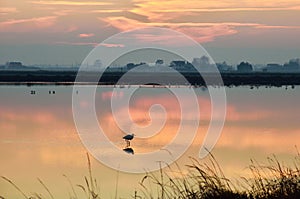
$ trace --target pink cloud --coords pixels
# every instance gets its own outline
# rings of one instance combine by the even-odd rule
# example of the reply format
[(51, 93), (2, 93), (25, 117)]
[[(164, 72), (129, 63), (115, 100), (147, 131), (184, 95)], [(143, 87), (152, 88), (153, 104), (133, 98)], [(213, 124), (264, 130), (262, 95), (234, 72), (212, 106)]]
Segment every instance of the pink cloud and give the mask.
[(123, 17), (109, 17), (105, 18), (98, 18), (99, 20), (104, 22), (122, 31), (128, 30), (132, 29), (145, 27), (150, 25), (151, 24), (147, 24)]
[(47, 16), (45, 17), (38, 17), (26, 19), (14, 19), (2, 22), (0, 22), (0, 31), (3, 32), (26, 32), (31, 31), (37, 29), (42, 29), (50, 27), (54, 25), (57, 19), (57, 17), (55, 16)]
[(69, 26), (69, 27), (65, 29), (65, 32), (73, 32), (79, 29), (78, 28), (78, 27), (74, 25), (73, 25)]
[(232, 35), (237, 33), (237, 30), (227, 25), (213, 25), (215, 26), (207, 27), (182, 27), (174, 28), (178, 31), (186, 34), (190, 36), (197, 41), (201, 43), (209, 42), (214, 40), (215, 38), (223, 36)]
[(25, 23), (33, 22), (36, 23), (42, 23), (46, 22), (48, 25), (49, 21), (52, 21), (56, 19), (56, 16), (47, 16), (45, 17), (40, 17), (25, 19), (18, 19), (14, 20), (16, 19), (5, 21), (0, 23), (2, 25), (11, 25)]
[(91, 42), (69, 42), (61, 41), (59, 42), (54, 42), (57, 44), (69, 45), (78, 46), (92, 46), (96, 47), (98, 44), (99, 43)]
[(95, 35), (92, 33), (82, 33), (77, 36), (81, 38), (87, 38), (92, 37)]
[(121, 48), (125, 46), (124, 44), (119, 44), (105, 43), (101, 43), (100, 46), (104, 46), (110, 48), (116, 47), (120, 47)]

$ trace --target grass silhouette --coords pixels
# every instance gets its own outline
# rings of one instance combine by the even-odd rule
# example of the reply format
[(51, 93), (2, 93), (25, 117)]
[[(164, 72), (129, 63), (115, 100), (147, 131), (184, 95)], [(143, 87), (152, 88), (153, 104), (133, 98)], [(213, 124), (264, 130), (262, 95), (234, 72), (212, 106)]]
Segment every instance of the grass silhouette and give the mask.
[[(139, 183), (141, 187), (138, 191), (134, 191), (132, 198), (168, 199), (208, 199), (212, 198), (227, 199), (296, 199), (300, 198), (300, 157), (299, 152), (295, 157), (293, 168), (286, 166), (277, 159), (275, 155), (267, 158), (267, 164), (264, 165), (252, 160), (248, 168), (252, 174), (251, 178), (241, 177), (238, 185), (231, 182), (224, 174), (220, 166), (214, 156), (211, 153), (207, 163), (202, 163), (197, 159), (190, 157), (191, 163), (186, 166), (188, 173), (184, 174), (179, 165), (175, 162), (172, 166), (168, 165), (166, 169), (161, 169), (155, 173), (146, 173)], [(96, 178), (93, 177), (91, 163), (89, 155), (87, 153), (88, 175), (84, 177), (84, 183), (74, 185), (66, 175), (62, 175), (67, 179), (73, 193), (68, 195), (70, 199), (79, 199), (75, 191), (83, 191), (86, 199), (100, 199), (100, 190)], [(43, 181), (38, 178), (39, 182), (49, 195), (46, 197), (38, 193), (34, 193), (29, 195), (7, 177), (2, 176), (2, 179), (13, 186), (25, 199), (34, 199), (55, 198)], [(116, 187), (115, 199), (117, 197), (117, 185)], [(1, 194), (0, 199), (5, 199)], [(160, 161), (160, 168), (163, 163)], [(171, 174), (176, 174), (175, 177)]]

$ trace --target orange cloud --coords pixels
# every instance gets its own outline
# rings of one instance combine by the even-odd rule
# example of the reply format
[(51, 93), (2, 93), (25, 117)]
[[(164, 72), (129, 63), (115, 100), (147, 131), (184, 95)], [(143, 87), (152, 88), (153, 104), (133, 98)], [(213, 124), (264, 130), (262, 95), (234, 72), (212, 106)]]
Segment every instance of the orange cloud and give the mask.
[(9, 13), (13, 13), (17, 12), (17, 8), (13, 7), (3, 7), (1, 8), (0, 9), (0, 15), (5, 15)]
[(93, 10), (90, 12), (95, 13), (120, 13), (124, 11), (120, 9), (102, 9), (100, 10)]
[(82, 33), (77, 36), (81, 38), (87, 38), (92, 37), (95, 35), (92, 33)]
[(256, 28), (261, 29), (299, 29), (300, 27), (300, 26), (281, 26), (267, 25), (258, 25), (260, 26), (256, 26)]
[(75, 10), (66, 9), (62, 9), (64, 10), (56, 10), (52, 13), (58, 16), (66, 16), (72, 13), (77, 13), (80, 11), (78, 10), (73, 9)]
[[(1, 32), (32, 32), (38, 29), (52, 27), (46, 31), (53, 32), (71, 32), (75, 30), (68, 31), (63, 28), (70, 23), (76, 23), (76, 29), (85, 28), (81, 32), (86, 32), (91, 26), (79, 20), (73, 20), (74, 18), (84, 14), (84, 20), (89, 20), (91, 25), (94, 21), (92, 20), (97, 18), (106, 23), (121, 31), (151, 26), (170, 28), (184, 33), (192, 37), (199, 42), (210, 42), (219, 37), (228, 36), (236, 34), (240, 31), (239, 27), (248, 27), (254, 29), (257, 33), (263, 29), (287, 29), (300, 28), (297, 26), (285, 26), (281, 24), (276, 25), (276, 20), (272, 21), (268, 17), (259, 19), (259, 23), (255, 23), (251, 17), (244, 19), (239, 18), (241, 11), (250, 15), (256, 14), (248, 11), (269, 11), (292, 10), (300, 10), (300, 2), (295, 0), (290, 0), (286, 1), (280, 0), (267, 0), (263, 2), (256, 0), (246, 0), (241, 3), (240, 1), (224, 1), (218, 0), (206, 1), (192, 0), (187, 3), (181, 0), (176, 0), (160, 1), (134, 0), (129, 3), (117, 3), (113, 1), (100, 1), (92, 0), (86, 1), (78, 0), (74, 1), (68, 0), (30, 0), (25, 3), (34, 8), (30, 16), (41, 9), (50, 16), (40, 17), (34, 17), (30, 19), (12, 19), (0, 23)], [(202, 12), (219, 12), (217, 22), (215, 17), (202, 19), (194, 16), (200, 16)], [(4, 7), (0, 9), (0, 15), (16, 12), (24, 8)], [(231, 12), (234, 17), (228, 17), (228, 21), (222, 20), (222, 16)], [(82, 33), (76, 37), (83, 38), (87, 38), (92, 36)], [(86, 45), (82, 43), (72, 44), (73, 45)], [(241, 23), (230, 23), (233, 21), (243, 22)], [(207, 21), (213, 23), (202, 23), (202, 21)], [(95, 29), (90, 29), (95, 33)], [(95, 23), (92, 27), (96, 27)], [(95, 45), (90, 43), (89, 45)]]
[[(199, 42), (206, 42), (213, 41), (216, 37), (230, 35), (237, 33), (236, 27), (254, 27), (259, 26), (262, 24), (252, 23), (188, 23), (190, 22), (184, 23), (179, 23), (157, 22), (147, 23), (141, 22), (123, 17), (109, 17), (103, 20), (99, 18), (101, 20), (117, 28), (122, 31), (138, 28), (149, 27), (153, 26), (160, 27), (167, 27), (184, 33), (192, 37)], [(151, 39), (148, 37), (143, 37), (142, 40)], [(171, 41), (164, 38), (161, 39), (164, 41)], [(158, 40), (159, 36), (154, 37), (156, 38), (151, 38)]]
[(243, 4), (238, 1), (221, 1), (217, 0), (209, 1), (203, 1), (193, 0), (188, 3), (180, 0), (159, 1), (133, 0), (135, 7), (129, 10), (132, 13), (143, 16), (150, 21), (146, 23), (137, 19), (132, 19), (122, 15), (103, 18), (99, 19), (122, 31), (139, 28), (152, 26), (165, 27), (180, 31), (192, 37), (199, 42), (209, 42), (215, 40), (215, 38), (223, 36), (232, 35), (238, 33), (238, 27), (248, 27), (270, 29), (289, 29), (295, 27), (289, 26), (278, 26), (254, 23), (233, 23), (229, 22), (217, 23), (201, 23), (196, 22), (190, 23), (188, 15), (198, 12), (217, 12), (253, 11), (299, 10), (300, 8), (300, 3), (295, 1), (286, 1), (276, 0), (276, 2), (269, 0), (262, 2), (246, 0)]
[(179, 0), (159, 1), (134, 0), (135, 7), (130, 11), (137, 14), (146, 15), (151, 22), (170, 22), (177, 23), (179, 18), (181, 23), (183, 21), (187, 22), (190, 20), (196, 20), (190, 16), (196, 13), (207, 12), (225, 12), (248, 11), (266, 11), (289, 10), (300, 10), (300, 5), (299, 1), (268, 0), (263, 2), (248, 0), (242, 2), (238, 1), (219, 1), (221, 0), (204, 1), (192, 0), (187, 3), (184, 1)]
[[(245, 27), (250, 27), (260, 29), (293, 29), (300, 28), (300, 26), (279, 26), (269, 25), (257, 23), (246, 23), (229, 22), (213, 23), (191, 22), (152, 22), (146, 23), (124, 17), (108, 17), (104, 19), (100, 18), (97, 19), (105, 22), (118, 29), (124, 31), (138, 28), (153, 27), (165, 27), (173, 29), (186, 34), (190, 36), (197, 41), (202, 43), (214, 41), (218, 37), (226, 36), (231, 35), (238, 33), (238, 28)], [(157, 36), (151, 39), (157, 40), (161, 37)], [(171, 41), (165, 38), (161, 38), (161, 40), (166, 41)], [(140, 38), (144, 40), (150, 39), (149, 37)], [(175, 41), (178, 42), (178, 40)]]
[(107, 5), (111, 5), (113, 4), (109, 2), (105, 2), (89, 1), (31, 1), (30, 3), (42, 5), (60, 5), (77, 6), (100, 6)]
[(219, 11), (234, 11), (269, 10), (292, 10), (299, 9), (299, 5), (300, 5), (299, 1), (295, 1), (291, 0), (290, 1), (276, 0), (267, 0), (263, 2), (259, 1), (247, 0), (242, 2), (238, 1), (219, 1), (221, 0), (204, 1), (192, 0), (187, 3), (183, 1), (179, 0), (175, 0), (163, 1), (163, 2), (155, 0), (154, 1), (138, 0), (134, 0), (135, 6), (137, 7), (133, 10), (137, 12), (148, 11), (153, 13), (158, 12), (199, 12), (214, 11), (212, 12)]
[(270, 11), (289, 10), (299, 10), (300, 8), (300, 7), (296, 6), (295, 7), (279, 8), (281, 7), (275, 8), (276, 7), (272, 8), (268, 7), (269, 8), (259, 7), (245, 7), (227, 8), (188, 8), (184, 9), (180, 8), (176, 9), (162, 9), (152, 10), (153, 12), (164, 13), (173, 13), (192, 12), (226, 12), (245, 11)]

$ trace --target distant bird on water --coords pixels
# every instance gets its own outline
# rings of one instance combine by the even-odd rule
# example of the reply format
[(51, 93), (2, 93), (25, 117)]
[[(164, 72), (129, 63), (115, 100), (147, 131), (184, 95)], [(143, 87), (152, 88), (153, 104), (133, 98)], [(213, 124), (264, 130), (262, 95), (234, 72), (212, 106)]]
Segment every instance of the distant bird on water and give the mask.
[(126, 142), (128, 147), (129, 145), (130, 147), (130, 139), (131, 141), (134, 137), (134, 134), (129, 134), (123, 137), (123, 138)]

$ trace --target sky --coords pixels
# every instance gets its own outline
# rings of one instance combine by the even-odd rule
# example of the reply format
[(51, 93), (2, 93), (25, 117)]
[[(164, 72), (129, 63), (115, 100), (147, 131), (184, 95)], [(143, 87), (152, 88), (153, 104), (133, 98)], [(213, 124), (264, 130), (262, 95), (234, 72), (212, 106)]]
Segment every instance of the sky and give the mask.
[[(202, 45), (216, 62), (225, 61), (231, 64), (236, 64), (242, 61), (248, 61), (252, 63), (263, 64), (271, 62), (283, 63), (292, 58), (300, 57), (300, 0), (267, 0), (263, 1), (255, 0), (195, 0), (185, 1), (179, 0), (153, 1), (139, 0), (110, 0), (102, 1), (90, 0), (86, 1), (80, 0), (0, 0), (0, 64), (9, 61), (21, 61), (27, 64), (80, 64), (94, 46), (107, 38), (117, 33), (135, 28), (150, 27), (160, 27), (169, 28), (183, 33), (191, 37)], [(109, 48), (119, 48), (123, 45), (113, 46)]]

